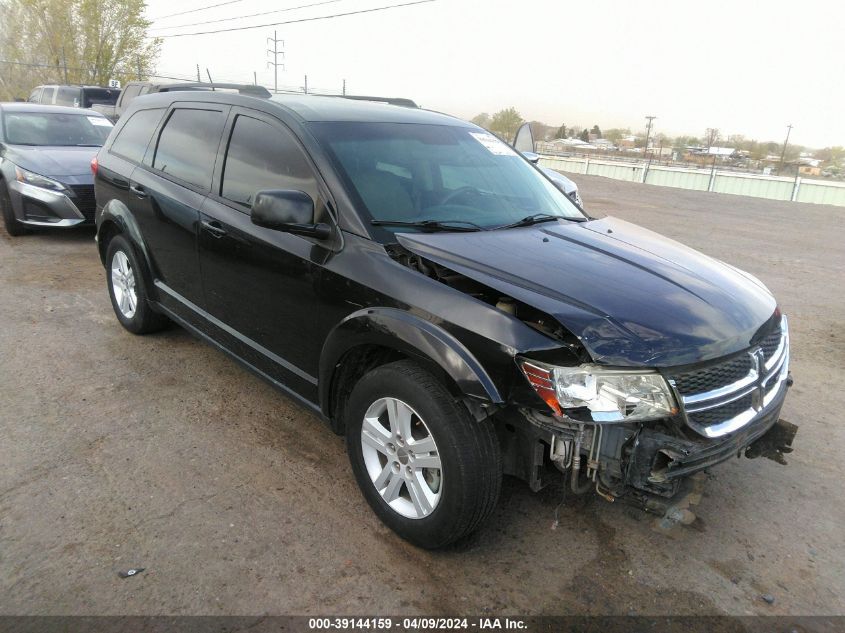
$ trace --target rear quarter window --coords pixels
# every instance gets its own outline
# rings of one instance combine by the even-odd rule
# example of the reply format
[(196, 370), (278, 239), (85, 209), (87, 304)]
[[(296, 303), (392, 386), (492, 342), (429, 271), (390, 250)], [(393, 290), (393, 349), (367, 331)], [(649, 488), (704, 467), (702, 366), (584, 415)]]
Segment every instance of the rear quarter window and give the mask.
[(137, 163), (142, 161), (151, 138), (165, 110), (159, 107), (159, 109), (141, 110), (134, 113), (120, 131), (111, 146), (109, 151), (122, 157)]
[(173, 111), (162, 131), (159, 139), (153, 164), (153, 168), (186, 182), (205, 189), (210, 189), (214, 164), (226, 116), (220, 111), (183, 108), (178, 108)]

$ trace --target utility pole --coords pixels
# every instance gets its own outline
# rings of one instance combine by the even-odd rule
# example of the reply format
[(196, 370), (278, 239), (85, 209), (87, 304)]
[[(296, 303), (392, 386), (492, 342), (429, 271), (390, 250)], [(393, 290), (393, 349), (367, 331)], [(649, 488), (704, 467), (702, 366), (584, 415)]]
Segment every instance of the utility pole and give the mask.
[(140, 56), (138, 56), (137, 59), (137, 80), (140, 81), (142, 80), (142, 64)]
[(345, 96), (346, 94), (346, 81), (344, 78), (343, 80), (342, 95)]
[(201, 77), (200, 71), (200, 67), (198, 63), (196, 64), (197, 76), (197, 82), (200, 83), (202, 82)]
[(787, 133), (786, 138), (784, 143), (780, 160), (779, 173), (783, 170), (784, 164), (785, 155), (791, 130), (793, 127), (791, 123), (787, 127)]
[(62, 47), (62, 57), (64, 74), (64, 83), (68, 85), (68, 70), (66, 57), (65, 53), (65, 49), (66, 48)]
[(649, 115), (645, 117), (648, 121), (647, 128), (647, 132), (645, 141), (644, 152), (648, 154), (648, 144), (651, 131), (652, 127), (652, 123), (656, 116)]
[(308, 80), (307, 73), (304, 77), (304, 85), (303, 89), (305, 94), (308, 94)]
[[(273, 46), (273, 49), (268, 48), (266, 53), (273, 54), (273, 62), (268, 61), (267, 64), (273, 66), (274, 70), (274, 93), (278, 92), (278, 67), (281, 65), (284, 71), (284, 62), (278, 62), (279, 54), (283, 58), (285, 57), (284, 48), (284, 40), (278, 39), (276, 30), (274, 34), (273, 38), (267, 38), (267, 42), (272, 42)], [(281, 50), (279, 47), (279, 43), (281, 43)]]
[(258, 86), (257, 85), (257, 73), (258, 72), (254, 71), (254, 85)]

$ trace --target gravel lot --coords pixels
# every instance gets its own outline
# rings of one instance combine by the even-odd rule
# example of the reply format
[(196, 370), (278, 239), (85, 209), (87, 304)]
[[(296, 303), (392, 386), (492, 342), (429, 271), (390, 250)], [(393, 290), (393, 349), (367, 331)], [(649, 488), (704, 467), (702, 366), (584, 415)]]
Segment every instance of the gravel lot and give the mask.
[[(668, 535), (654, 530), (651, 517), (598, 499), (561, 508), (559, 526), (552, 530), (559, 490), (533, 494), (521, 482), (506, 480), (500, 505), (485, 528), (466, 543), (434, 554), (413, 548), (384, 528), (363, 502), (349, 470), (343, 442), (323, 424), (220, 353), (177, 328), (140, 338), (124, 331), (113, 316), (90, 230), (10, 238), (0, 231), (0, 614), (487, 614), (845, 614), (845, 507), (843, 503), (845, 379), (845, 250), (841, 233), (845, 209), (671, 189), (578, 175), (585, 204), (597, 215), (614, 215), (653, 229), (756, 274), (773, 290), (791, 320), (794, 385), (782, 415), (801, 427), (787, 468), (766, 460), (733, 460), (713, 470), (694, 525)], [(135, 578), (120, 579), (116, 572), (133, 566), (147, 569)]]

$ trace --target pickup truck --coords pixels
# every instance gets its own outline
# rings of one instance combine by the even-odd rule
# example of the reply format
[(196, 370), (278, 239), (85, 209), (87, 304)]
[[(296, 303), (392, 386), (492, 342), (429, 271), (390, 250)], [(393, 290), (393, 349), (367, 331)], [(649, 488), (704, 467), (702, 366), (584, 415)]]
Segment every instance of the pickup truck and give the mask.
[(107, 104), (95, 104), (91, 108), (102, 114), (115, 123), (129, 105), (136, 97), (147, 94), (175, 91), (216, 90), (236, 91), (242, 94), (266, 98), (270, 96), (269, 90), (261, 86), (246, 84), (202, 83), (169, 83), (165, 84), (141, 81), (129, 82), (121, 92), (117, 100), (113, 105)]

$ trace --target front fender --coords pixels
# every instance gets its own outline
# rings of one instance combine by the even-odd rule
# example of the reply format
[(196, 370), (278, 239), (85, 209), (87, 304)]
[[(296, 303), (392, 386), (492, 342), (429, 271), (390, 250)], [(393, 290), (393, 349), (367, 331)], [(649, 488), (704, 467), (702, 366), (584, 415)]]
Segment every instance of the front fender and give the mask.
[(502, 398), (494, 382), (479, 362), (465, 346), (447, 331), (433, 323), (405, 311), (393, 308), (366, 308), (353, 313), (340, 322), (328, 336), (322, 349), (320, 363), (319, 397), (322, 410), (328, 413), (330, 405), (332, 373), (346, 352), (361, 345), (377, 345), (397, 350), (425, 361), (432, 362), (450, 376), (461, 392), (468, 396), (493, 403), (503, 403)]

